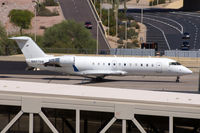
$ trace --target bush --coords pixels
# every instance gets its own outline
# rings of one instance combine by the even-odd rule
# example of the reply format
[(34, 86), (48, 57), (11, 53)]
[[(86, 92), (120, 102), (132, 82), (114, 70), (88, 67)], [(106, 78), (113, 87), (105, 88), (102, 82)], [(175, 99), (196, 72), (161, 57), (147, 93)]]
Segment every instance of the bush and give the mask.
[(109, 31), (109, 35), (114, 36), (116, 35), (116, 27), (112, 26), (114, 27), (110, 27)]
[(39, 4), (39, 6), (37, 6), (37, 16), (58, 16), (59, 14), (57, 10), (55, 8), (53, 12), (52, 12), (48, 9), (46, 8), (44, 4)]
[(125, 39), (125, 26), (120, 26), (118, 30), (118, 37), (123, 40)]
[(137, 38), (138, 34), (137, 31), (136, 33), (134, 29), (129, 29), (127, 32), (127, 37), (128, 39), (132, 39)]
[(127, 48), (138, 48), (139, 47), (138, 40), (133, 40), (132, 42), (128, 42), (127, 44)]
[(117, 40), (118, 45), (119, 44), (123, 44), (123, 40), (122, 39), (118, 39), (120, 40)]
[(118, 48), (124, 48), (124, 46), (125, 45), (122, 44), (118, 45), (117, 49)]
[(10, 11), (8, 17), (10, 18), (10, 22), (19, 27), (20, 27), (20, 33), (22, 36), (22, 29), (29, 29), (31, 25), (31, 20), (34, 16), (34, 14), (28, 10), (20, 10), (14, 9)]
[[(149, 2), (149, 4), (150, 6), (157, 5), (157, 0), (153, 0)], [(166, 0), (159, 0), (158, 3), (158, 4), (162, 4), (166, 3)]]
[(130, 15), (127, 15), (127, 18), (130, 22), (130, 20), (134, 20), (134, 17)]
[(46, 6), (58, 6), (58, 4), (59, 3), (55, 2), (55, 0), (46, 0), (42, 3)]
[[(103, 9), (102, 12), (102, 23), (106, 26), (108, 26), (108, 10)], [(110, 9), (110, 14), (109, 18), (110, 22), (109, 23), (110, 27), (115, 26), (116, 25), (116, 21), (114, 16), (114, 12), (111, 10)]]
[(77, 23), (75, 21), (69, 20), (68, 21), (64, 21), (49, 28), (45, 30), (43, 43), (44, 45), (44, 47), (55, 48), (71, 48), (78, 53), (81, 51), (83, 51), (85, 49), (91, 49), (95, 51), (96, 49), (96, 42), (92, 37), (90, 31), (85, 28), (83, 24)]
[(4, 28), (2, 24), (0, 22), (0, 55), (9, 55), (18, 53), (18, 47), (16, 45), (15, 41), (13, 41), (9, 39), (8, 39), (5, 28)]
[(119, 21), (120, 19), (122, 21), (127, 19), (126, 13), (122, 11), (121, 10), (118, 14)]

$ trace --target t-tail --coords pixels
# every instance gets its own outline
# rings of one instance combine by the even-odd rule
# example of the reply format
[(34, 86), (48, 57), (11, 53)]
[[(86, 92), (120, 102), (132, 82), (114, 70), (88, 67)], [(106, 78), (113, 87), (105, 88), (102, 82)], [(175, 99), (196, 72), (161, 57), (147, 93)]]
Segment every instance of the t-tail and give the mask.
[(35, 58), (45, 57), (47, 56), (35, 42), (29, 37), (23, 36), (19, 36), (21, 37), (15, 37), (9, 38), (16, 41), (19, 47), (24, 55), (26, 59), (30, 59)]

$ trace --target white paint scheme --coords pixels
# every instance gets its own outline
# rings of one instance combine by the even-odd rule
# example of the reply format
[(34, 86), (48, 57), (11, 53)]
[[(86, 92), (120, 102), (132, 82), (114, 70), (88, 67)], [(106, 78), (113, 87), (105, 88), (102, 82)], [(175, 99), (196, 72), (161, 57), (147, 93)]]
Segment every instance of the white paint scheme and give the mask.
[(146, 58), (124, 57), (109, 57), (87, 56), (77, 56), (73, 55), (57, 56), (46, 55), (34, 42), (31, 38), (27, 37), (13, 37), (10, 39), (16, 40), (16, 41), (24, 55), (27, 63), (29, 67), (36, 68), (43, 70), (55, 71), (58, 72), (71, 75), (77, 75), (86, 77), (97, 78), (103, 78), (106, 76), (114, 75), (117, 76), (124, 75), (153, 76), (177, 76), (177, 80), (179, 80), (179, 76), (190, 74), (193, 72), (185, 67), (179, 64), (175, 60), (164, 58), (150, 58), (152, 57)]

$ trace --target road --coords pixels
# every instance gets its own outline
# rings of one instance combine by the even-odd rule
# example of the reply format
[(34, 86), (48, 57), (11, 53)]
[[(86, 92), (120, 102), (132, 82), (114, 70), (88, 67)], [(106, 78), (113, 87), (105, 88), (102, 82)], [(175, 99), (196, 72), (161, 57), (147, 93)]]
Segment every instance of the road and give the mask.
[[(161, 12), (144, 11), (144, 23), (147, 27), (147, 42), (158, 42), (159, 46), (159, 51), (162, 51), (170, 49), (172, 50), (179, 49), (181, 45), (184, 40), (182, 38), (182, 33), (186, 32), (190, 33), (191, 38), (187, 40), (185, 40), (189, 42), (191, 50), (195, 50), (200, 49), (200, 45), (198, 45), (200, 42), (199, 30), (200, 28), (199, 22), (200, 20), (200, 13), (185, 12), (177, 11), (171, 12), (173, 11), (164, 11), (166, 12), (159, 11)], [(136, 21), (140, 21), (141, 19), (141, 14), (132, 12), (127, 15), (130, 15), (134, 17)], [(166, 36), (166, 41), (164, 37), (164, 36)]]
[[(70, 20), (71, 19), (77, 21), (75, 22), (83, 23), (83, 24), (87, 21), (93, 22), (92, 23), (93, 27), (92, 27), (91, 31), (93, 38), (97, 40), (97, 22), (89, 5), (88, 0), (59, 0), (60, 5), (62, 9), (63, 14), (66, 20)], [(102, 32), (100, 32), (100, 28), (99, 27), (98, 32), (99, 30), (98, 35), (99, 49), (103, 49), (108, 50), (109, 48)]]

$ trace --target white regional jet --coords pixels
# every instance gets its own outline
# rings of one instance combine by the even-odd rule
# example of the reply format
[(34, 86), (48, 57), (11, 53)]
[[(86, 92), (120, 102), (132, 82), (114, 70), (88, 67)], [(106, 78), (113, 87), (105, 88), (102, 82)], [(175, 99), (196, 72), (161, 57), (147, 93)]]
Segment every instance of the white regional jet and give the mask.
[(15, 40), (20, 48), (25, 57), (27, 63), (29, 67), (27, 68), (30, 70), (38, 70), (36, 69), (54, 71), (62, 73), (69, 75), (74, 75), (98, 79), (98, 80), (102, 79), (106, 76), (127, 76), (131, 75), (142, 76), (173, 76), (177, 77), (176, 82), (179, 82), (179, 78), (183, 75), (192, 74), (192, 71), (182, 65), (174, 60), (165, 58), (150, 58), (152, 57), (146, 58), (124, 57), (109, 57), (87, 56), (77, 56), (73, 55), (57, 56), (49, 55), (45, 54), (31, 38), (22, 36), (20, 37), (12, 37), (11, 39)]

